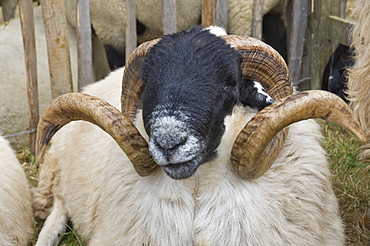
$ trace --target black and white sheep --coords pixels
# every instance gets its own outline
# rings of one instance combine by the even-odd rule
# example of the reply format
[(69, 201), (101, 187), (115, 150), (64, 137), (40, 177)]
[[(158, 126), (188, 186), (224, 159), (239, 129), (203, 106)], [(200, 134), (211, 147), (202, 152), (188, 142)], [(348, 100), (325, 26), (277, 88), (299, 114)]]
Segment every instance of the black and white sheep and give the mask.
[(348, 88), (347, 85), (348, 77), (348, 73), (347, 69), (349, 69), (353, 64), (353, 55), (351, 51), (351, 48), (345, 45), (340, 44), (333, 53), (330, 58), (326, 66), (325, 67), (324, 72), (322, 78), (322, 89), (333, 93), (341, 97), (344, 101), (348, 102), (347, 96), (348, 98), (347, 92)]
[[(58, 242), (68, 217), (77, 232), (89, 245), (297, 245), (344, 245), (344, 233), (336, 198), (333, 192), (325, 152), (320, 145), (321, 134), (319, 125), (313, 120), (299, 121), (314, 117), (321, 117), (344, 125), (363, 140), (363, 135), (348, 106), (338, 97), (328, 92), (313, 91), (294, 94), (285, 62), (275, 50), (258, 40), (239, 36), (217, 36), (205, 29), (195, 28), (142, 44), (131, 56), (125, 69), (119, 69), (103, 80), (85, 88), (84, 93), (67, 94), (56, 99), (43, 114), (38, 129), (38, 161), (42, 162), (40, 181), (35, 194), (34, 207), (38, 217), (47, 218), (38, 240), (38, 245), (52, 245)], [(260, 111), (242, 102), (253, 94), (245, 93), (245, 87), (254, 88), (252, 81), (260, 81), (266, 91), (276, 102)], [(262, 99), (255, 98), (253, 104), (258, 100), (268, 105), (267, 95), (263, 93)], [(122, 91), (122, 113), (118, 110)], [(49, 149), (45, 153), (45, 148), (53, 135)]]
[(33, 225), (34, 219), (33, 215), (31, 193), (25, 173), (18, 160), (14, 152), (7, 141), (2, 137), (0, 135), (0, 212), (1, 210), (0, 219), (0, 245), (13, 246), (11, 245), (26, 246), (33, 232)]

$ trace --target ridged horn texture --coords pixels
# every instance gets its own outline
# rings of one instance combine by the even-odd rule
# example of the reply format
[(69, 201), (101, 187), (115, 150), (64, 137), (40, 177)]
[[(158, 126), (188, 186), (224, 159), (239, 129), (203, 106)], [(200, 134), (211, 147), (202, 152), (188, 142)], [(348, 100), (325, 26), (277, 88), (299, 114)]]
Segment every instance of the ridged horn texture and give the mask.
[(37, 163), (41, 163), (48, 143), (54, 134), (65, 125), (72, 121), (79, 120), (88, 121), (98, 126), (112, 136), (121, 148), (126, 154), (133, 164), (135, 169), (140, 176), (146, 176), (152, 173), (155, 163), (150, 154), (148, 148), (147, 143), (130, 120), (117, 109), (105, 101), (96, 97), (80, 93), (68, 93), (60, 96), (53, 100), (46, 109), (40, 119), (37, 132), (36, 147), (37, 159)]
[[(320, 118), (339, 125), (345, 128), (363, 142), (366, 140), (365, 134), (362, 130), (358, 121), (354, 116), (349, 106), (339, 97), (329, 92), (316, 90), (312, 90), (291, 95), (278, 101), (262, 110), (251, 119), (240, 134), (234, 145), (238, 145), (238, 149), (232, 156), (233, 167), (238, 174), (244, 178), (257, 178), (264, 174), (269, 168), (275, 159), (274, 154), (271, 161), (265, 157), (266, 151), (269, 152), (271, 147), (267, 147), (272, 138), (276, 138), (276, 134), (285, 127), (295, 122), (302, 120), (313, 118)], [(266, 159), (265, 163), (259, 163), (259, 159)]]
[(222, 36), (230, 46), (236, 49), (243, 55), (243, 61), (241, 66), (244, 77), (251, 80), (260, 82), (271, 97), (275, 100), (283, 98), (293, 93), (293, 87), (291, 82), (288, 68), (284, 60), (280, 54), (270, 46), (263, 42), (255, 38), (232, 35)]
[[(261, 82), (266, 91), (274, 100), (278, 100), (293, 94), (293, 87), (290, 79), (288, 67), (279, 53), (268, 45), (257, 39), (238, 36), (229, 35), (224, 37), (231, 46), (240, 51), (243, 57), (242, 68), (243, 75), (248, 79)], [(258, 139), (248, 138), (248, 133), (255, 131), (260, 131), (257, 124), (252, 127), (248, 123), (238, 136), (233, 146), (231, 154), (231, 163), (235, 172), (240, 176), (244, 178), (256, 178), (260, 176), (270, 167), (277, 157), (281, 150), (288, 132), (288, 128), (281, 128), (282, 131), (275, 132), (273, 137), (262, 147), (258, 144), (260, 140)]]
[[(122, 83), (121, 106), (121, 110), (123, 114), (128, 119), (133, 123), (134, 118), (136, 114), (138, 108), (140, 108), (140, 95), (142, 90), (143, 84), (141, 77), (141, 68), (144, 61), (149, 51), (152, 46), (159, 42), (160, 39), (156, 39), (151, 41), (146, 42), (137, 47), (131, 55), (125, 67)], [(145, 176), (152, 174), (159, 165), (153, 161), (149, 166), (148, 166), (142, 168), (138, 167), (134, 167), (137, 169), (142, 169), (146, 170)], [(144, 151), (149, 152), (149, 150), (147, 149)]]
[(146, 42), (137, 47), (131, 55), (125, 67), (122, 84), (121, 105), (121, 109), (123, 114), (127, 117), (133, 120), (136, 114), (138, 108), (140, 108), (140, 95), (142, 90), (143, 84), (141, 77), (141, 68), (144, 61), (149, 51), (152, 46), (159, 42), (160, 39), (156, 39), (151, 41)]

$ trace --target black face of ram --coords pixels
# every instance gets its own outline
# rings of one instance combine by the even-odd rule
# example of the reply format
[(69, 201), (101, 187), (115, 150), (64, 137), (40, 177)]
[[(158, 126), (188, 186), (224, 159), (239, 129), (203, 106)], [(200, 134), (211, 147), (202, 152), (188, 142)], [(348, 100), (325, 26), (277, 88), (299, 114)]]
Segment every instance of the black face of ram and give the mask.
[(241, 59), (239, 52), (227, 45), (223, 39), (212, 34), (207, 30), (196, 27), (191, 30), (165, 36), (159, 43), (152, 47), (142, 67), (142, 76), (144, 87), (141, 96), (144, 126), (149, 136), (149, 149), (155, 161), (162, 166), (165, 172), (173, 179), (183, 179), (192, 176), (199, 165), (209, 160), (215, 156), (217, 147), (225, 130), (224, 121), (225, 116), (231, 113), (235, 104), (240, 101), (239, 92), (243, 79), (240, 67)]

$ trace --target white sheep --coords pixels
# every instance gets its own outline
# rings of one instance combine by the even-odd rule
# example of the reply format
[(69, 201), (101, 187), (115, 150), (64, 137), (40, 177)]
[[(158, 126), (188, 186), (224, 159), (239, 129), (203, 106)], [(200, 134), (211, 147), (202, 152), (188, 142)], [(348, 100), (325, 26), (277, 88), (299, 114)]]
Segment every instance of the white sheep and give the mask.
[(1, 168), (0, 177), (0, 209), (1, 213), (0, 220), (0, 245), (9, 246), (13, 245), (26, 246), (33, 232), (33, 224), (34, 220), (33, 217), (31, 193), (25, 173), (8, 142), (4, 138), (0, 136), (0, 170)]
[[(236, 36), (218, 37), (203, 29), (195, 28), (141, 45), (132, 55), (127, 66), (112, 73), (105, 79), (85, 88), (84, 94), (67, 94), (55, 100), (48, 108), (42, 118), (38, 130), (38, 161), (44, 160), (41, 168), (40, 181), (35, 194), (34, 205), (37, 217), (47, 218), (36, 245), (53, 245), (59, 241), (68, 217), (72, 222), (75, 230), (90, 245), (325, 245), (344, 245), (344, 232), (336, 198), (332, 189), (326, 154), (320, 144), (322, 137), (319, 126), (313, 119), (292, 124), (281, 134), (275, 134), (290, 123), (312, 117), (322, 117), (330, 120), (339, 117), (336, 122), (358, 129), (360, 128), (347, 106), (340, 98), (328, 93), (307, 92), (291, 95), (292, 89), (287, 68), (282, 58), (268, 46), (255, 39)], [(245, 88), (250, 86), (248, 79), (260, 81), (266, 90), (277, 102), (259, 112), (255, 104), (267, 102), (266, 95)], [(43, 155), (47, 143), (56, 131), (48, 151)], [(87, 120), (101, 127), (82, 121), (67, 123), (79, 119)], [(123, 114), (119, 112), (121, 90)], [(340, 113), (347, 113), (342, 119)]]

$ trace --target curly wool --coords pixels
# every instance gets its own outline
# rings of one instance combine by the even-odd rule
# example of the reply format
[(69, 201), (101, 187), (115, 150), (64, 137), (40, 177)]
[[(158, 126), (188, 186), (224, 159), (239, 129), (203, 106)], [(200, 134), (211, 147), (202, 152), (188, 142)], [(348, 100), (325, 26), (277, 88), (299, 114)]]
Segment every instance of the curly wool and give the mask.
[[(101, 42), (105, 45), (111, 45), (118, 51), (123, 52), (125, 45), (125, 16), (126, 10), (124, 1), (120, 0), (110, 1), (110, 4), (100, 0), (90, 0), (90, 17), (92, 25)], [(146, 28), (145, 32), (138, 36), (138, 42), (140, 43), (163, 36), (162, 13), (162, 1), (158, 1), (136, 0), (136, 17), (139, 22), (143, 24)], [(228, 3), (229, 8), (228, 13), (228, 18), (227, 33), (236, 35), (251, 36), (252, 32), (252, 24), (254, 0), (229, 0)], [(188, 1), (176, 1), (176, 18), (177, 30), (182, 30), (191, 28), (192, 26), (200, 24), (201, 20), (202, 4), (202, 0), (192, 0)], [(281, 14), (285, 11), (288, 0), (264, 0), (263, 15), (273, 9)], [(72, 25), (76, 27), (76, 0), (66, 0), (66, 6), (67, 18)]]
[(353, 67), (349, 69), (348, 88), (349, 100), (355, 114), (359, 120), (367, 138), (367, 143), (360, 148), (360, 155), (363, 160), (367, 162), (370, 161), (370, 82), (369, 78), (370, 74), (370, 51), (369, 47), (370, 41), (370, 17), (369, 13), (370, 9), (370, 1), (362, 0), (356, 0), (354, 11), (352, 16), (357, 17), (356, 24), (352, 31), (352, 46), (355, 52), (354, 61), (355, 61)]
[(33, 232), (33, 222), (34, 222), (32, 209), (31, 194), (27, 179), (24, 171), (17, 159), (15, 154), (6, 140), (0, 136), (0, 169), (2, 170), (0, 173), (0, 209), (1, 213), (0, 220), (0, 245), (12, 246), (13, 245), (26, 246)]

